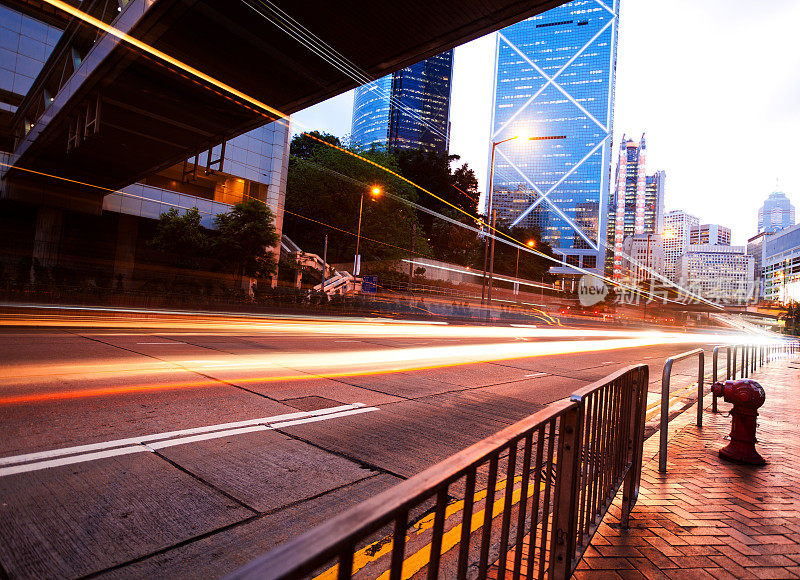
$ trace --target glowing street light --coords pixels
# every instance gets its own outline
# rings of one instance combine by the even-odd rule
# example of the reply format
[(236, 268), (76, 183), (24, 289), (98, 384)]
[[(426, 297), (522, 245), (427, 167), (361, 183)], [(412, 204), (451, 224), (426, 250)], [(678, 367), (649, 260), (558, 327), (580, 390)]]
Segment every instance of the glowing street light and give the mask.
[[(359, 253), (360, 245), (360, 237), (362, 217), (364, 196), (364, 192), (362, 190), (360, 201), (357, 235), (357, 240), (356, 251), (354, 261), (353, 275), (357, 277), (360, 273), (360, 264), (361, 262)], [(382, 193), (380, 186), (373, 186), (370, 191), (371, 198), (374, 202)]]
[[(487, 216), (491, 223), (488, 229), (494, 231), (495, 228), (496, 216), (492, 209), (493, 195), (493, 182), (495, 151), (497, 146), (501, 144), (512, 140), (519, 139), (528, 141), (551, 140), (556, 140), (565, 139), (567, 135), (547, 136), (529, 136), (523, 132), (514, 136), (500, 141), (492, 142), (492, 151), (491, 155), (488, 191), (489, 200)], [(487, 285), (487, 260), (489, 264), (488, 293), (486, 293), (487, 302), (491, 305), (494, 247), (494, 237), (491, 238), (491, 252), (489, 249), (489, 237), (485, 238), (484, 272), (482, 288), (482, 298), (481, 303), (484, 304), (484, 297)]]

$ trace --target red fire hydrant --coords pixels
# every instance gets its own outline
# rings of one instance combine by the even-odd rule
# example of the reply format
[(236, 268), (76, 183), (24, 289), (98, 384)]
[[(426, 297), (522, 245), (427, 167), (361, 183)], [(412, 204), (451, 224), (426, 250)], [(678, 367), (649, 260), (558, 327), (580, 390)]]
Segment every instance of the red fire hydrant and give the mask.
[(720, 457), (741, 463), (760, 465), (767, 463), (755, 448), (756, 438), (756, 419), (758, 415), (757, 409), (765, 403), (765, 392), (761, 385), (755, 381), (747, 379), (740, 379), (714, 383), (711, 388), (714, 396), (723, 396), (725, 401), (734, 405), (731, 411), (732, 419), (732, 425), (730, 435), (730, 443), (719, 451)]

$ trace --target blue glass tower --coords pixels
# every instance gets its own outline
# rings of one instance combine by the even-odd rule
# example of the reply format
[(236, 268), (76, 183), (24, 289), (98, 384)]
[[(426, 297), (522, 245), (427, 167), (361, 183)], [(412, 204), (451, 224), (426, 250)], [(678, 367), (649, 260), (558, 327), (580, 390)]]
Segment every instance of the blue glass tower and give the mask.
[(351, 137), (351, 144), (360, 149), (368, 149), (373, 146), (383, 149), (420, 149), (441, 154), (447, 154), (449, 142), (449, 114), (453, 56), (453, 51), (447, 51), (357, 88), (355, 93)]
[[(538, 227), (546, 240), (567, 264), (602, 272), (605, 254), (606, 219), (609, 190), (619, 0), (575, 0), (502, 30), (497, 36), (495, 80), (491, 140), (497, 142), (517, 135), (521, 138), (497, 146), (495, 158), (492, 203), (498, 218), (514, 226)], [(553, 136), (566, 135), (566, 139), (530, 141), (523, 136)], [(556, 274), (575, 273), (569, 267), (558, 267), (551, 271)]]

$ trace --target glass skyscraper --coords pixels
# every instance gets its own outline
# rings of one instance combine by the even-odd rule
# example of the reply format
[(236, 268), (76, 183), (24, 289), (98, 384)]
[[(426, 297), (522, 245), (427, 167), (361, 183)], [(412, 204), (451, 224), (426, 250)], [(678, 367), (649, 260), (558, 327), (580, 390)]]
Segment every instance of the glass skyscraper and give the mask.
[(453, 56), (452, 49), (357, 88), (355, 92), (351, 137), (351, 144), (360, 150), (368, 149), (374, 146), (381, 149), (420, 149), (441, 154), (447, 154), (449, 143), (449, 117)]
[(758, 232), (775, 233), (785, 228), (795, 225), (795, 209), (788, 197), (782, 192), (776, 191), (771, 193), (758, 212)]
[(644, 133), (639, 143), (623, 138), (620, 146), (615, 178), (615, 186), (608, 205), (608, 251), (606, 255), (606, 270), (616, 279), (622, 278), (624, 267), (624, 240), (631, 236), (646, 234), (662, 234), (664, 213), (664, 194), (665, 172), (659, 171), (652, 175), (646, 175), (646, 142)]
[[(497, 142), (517, 135), (522, 137), (496, 147), (492, 208), (497, 210), (497, 217), (512, 225), (539, 228), (547, 241), (567, 264), (601, 272), (605, 255), (606, 219), (610, 174), (614, 89), (619, 1), (575, 0), (501, 30), (497, 36), (495, 80), (491, 141)], [(531, 141), (522, 136), (561, 136), (566, 139)], [(559, 267), (552, 270), (556, 274), (575, 273), (571, 268)]]

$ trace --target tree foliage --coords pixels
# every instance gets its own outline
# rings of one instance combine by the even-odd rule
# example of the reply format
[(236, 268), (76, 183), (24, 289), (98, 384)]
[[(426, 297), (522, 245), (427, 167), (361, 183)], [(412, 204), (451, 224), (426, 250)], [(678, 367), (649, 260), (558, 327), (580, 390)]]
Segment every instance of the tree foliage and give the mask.
[[(304, 250), (322, 254), (324, 234), (328, 234), (328, 262), (351, 262), (355, 254), (360, 204), (363, 195), (363, 209), (361, 220), (360, 252), (364, 261), (405, 258), (410, 253), (412, 228), (417, 224), (414, 244), (417, 253), (429, 256), (430, 250), (425, 233), (418, 223), (418, 218), (413, 208), (385, 194), (373, 198), (370, 192), (373, 187), (379, 187), (382, 191), (404, 199), (417, 202), (417, 193), (408, 183), (369, 163), (340, 151), (311, 140), (319, 146), (308, 147), (308, 136), (298, 136), (293, 139), (292, 150), (299, 153), (290, 157), (284, 223), (284, 232)], [(401, 171), (394, 156), (381, 151), (373, 150), (360, 155), (394, 172)]]
[(202, 266), (211, 270), (226, 271), (235, 276), (263, 277), (275, 272), (276, 266), (274, 255), (271, 250), (278, 242), (272, 214), (265, 204), (253, 199), (237, 204), (227, 213), (217, 215), (214, 220), (216, 231), (208, 230), (201, 225), (201, 217), (197, 208), (193, 208), (181, 215), (176, 207), (161, 214), (155, 236), (149, 241), (149, 245), (159, 250), (171, 266), (179, 268), (196, 269)]
[(463, 226), (476, 227), (476, 222), (451, 208), (448, 208), (441, 213), (463, 225), (457, 225), (442, 219), (434, 220), (431, 227), (431, 244), (438, 259), (446, 262), (469, 267), (482, 267), (483, 251), (483, 242), (476, 232)]
[(318, 131), (310, 131), (312, 132), (299, 134), (292, 139), (290, 146), (290, 154), (301, 159), (310, 159), (319, 148), (328, 149), (325, 145), (319, 142), (320, 140), (338, 146), (342, 146), (339, 138), (328, 133), (322, 133)]
[[(498, 222), (496, 229), (527, 246), (529, 242), (533, 242), (532, 249), (539, 253), (531, 253), (523, 247), (519, 249), (519, 262), (518, 269), (520, 278), (535, 280), (542, 280), (549, 283), (554, 281), (556, 277), (547, 272), (556, 263), (541, 256), (541, 254), (555, 258), (552, 248), (541, 237), (540, 230), (520, 227), (511, 228), (502, 222)], [(494, 272), (513, 276), (517, 270), (517, 248), (496, 241), (494, 253)]]
[(473, 215), (477, 212), (478, 195), (478, 183), (473, 170), (465, 163), (452, 172), (451, 164), (461, 158), (457, 155), (442, 155), (422, 150), (401, 150), (397, 152), (398, 164), (404, 177), (432, 192), (445, 201), (443, 202), (426, 194), (422, 195), (423, 205), (440, 213), (452, 209), (451, 204)]
[(265, 277), (275, 272), (277, 266), (274, 254), (271, 250), (279, 241), (273, 221), (273, 215), (266, 205), (254, 199), (249, 199), (234, 205), (230, 212), (216, 216), (214, 222), (217, 230), (214, 243), (214, 252), (216, 256), (234, 276)]
[(191, 269), (198, 269), (202, 258), (209, 247), (209, 238), (208, 231), (201, 224), (201, 216), (197, 208), (192, 208), (185, 213), (181, 215), (177, 208), (171, 208), (166, 212), (161, 214), (155, 235), (148, 244), (162, 253), (172, 267)]

